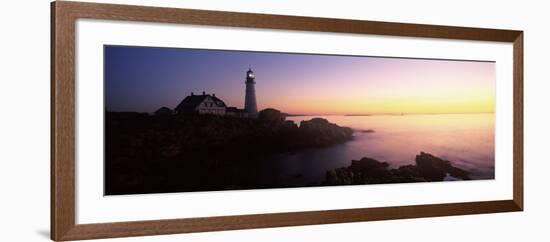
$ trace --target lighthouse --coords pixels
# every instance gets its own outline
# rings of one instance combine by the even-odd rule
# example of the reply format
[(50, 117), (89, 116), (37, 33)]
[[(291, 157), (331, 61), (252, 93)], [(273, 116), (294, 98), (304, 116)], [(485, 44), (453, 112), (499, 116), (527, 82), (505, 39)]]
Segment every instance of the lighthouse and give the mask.
[(247, 112), (250, 118), (251, 117), (257, 117), (258, 111), (257, 112), (257, 107), (255, 91), (255, 79), (253, 71), (250, 68), (246, 73), (246, 78), (245, 85), (246, 83), (245, 102), (245, 112)]

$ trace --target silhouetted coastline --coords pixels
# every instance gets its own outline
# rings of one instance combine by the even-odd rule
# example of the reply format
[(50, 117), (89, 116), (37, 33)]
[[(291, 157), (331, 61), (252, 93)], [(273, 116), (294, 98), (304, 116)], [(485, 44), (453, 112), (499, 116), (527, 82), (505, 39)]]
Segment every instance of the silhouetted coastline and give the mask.
[[(105, 122), (106, 126), (105, 169), (106, 195), (157, 193), (232, 190), (297, 187), (397, 183), (442, 181), (447, 180), (470, 180), (469, 173), (452, 165), (451, 162), (423, 152), (416, 156), (415, 164), (391, 169), (388, 163), (365, 157), (359, 160), (352, 160), (349, 166), (326, 171), (325, 179), (317, 182), (295, 182), (301, 179), (288, 180), (272, 179), (278, 175), (276, 170), (269, 170), (273, 164), (268, 164), (267, 160), (274, 155), (286, 153), (300, 152), (306, 149), (317, 149), (339, 144), (353, 139), (353, 129), (346, 127), (341, 127), (321, 118), (316, 118), (300, 122), (299, 126), (292, 121), (261, 116), (257, 119), (240, 118), (212, 115), (192, 115), (188, 116), (168, 115), (152, 115), (136, 113), (119, 113), (107, 112)], [(266, 178), (266, 166), (269, 171)]]
[(453, 166), (450, 161), (445, 160), (428, 153), (421, 152), (415, 158), (415, 165), (405, 165), (395, 169), (390, 169), (388, 163), (379, 161), (371, 158), (365, 157), (359, 160), (352, 160), (350, 166), (327, 171), (324, 185), (350, 185), (373, 184), (401, 183), (420, 182), (428, 182), (450, 180), (470, 180), (469, 173), (462, 169)]
[(138, 113), (125, 113), (107, 112), (105, 120), (106, 132), (105, 160), (106, 170), (106, 195), (123, 194), (240, 189), (250, 189), (278, 187), (278, 184), (273, 184), (258, 176), (257, 170), (263, 165), (261, 161), (273, 154), (299, 151), (304, 149), (324, 147), (348, 141), (353, 138), (353, 130), (330, 123), (326, 119), (316, 118), (301, 122), (299, 127), (293, 122), (261, 116), (257, 119), (241, 118), (213, 115), (160, 115), (154, 116)]

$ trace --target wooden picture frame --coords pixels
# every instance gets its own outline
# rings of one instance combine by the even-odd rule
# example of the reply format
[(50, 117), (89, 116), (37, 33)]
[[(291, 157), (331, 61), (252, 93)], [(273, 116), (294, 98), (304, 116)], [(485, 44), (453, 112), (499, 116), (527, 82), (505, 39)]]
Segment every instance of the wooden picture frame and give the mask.
[[(305, 225), (396, 219), (474, 214), (519, 211), (523, 210), (523, 31), (457, 27), (352, 20), (243, 13), (167, 8), (58, 1), (51, 4), (51, 239), (57, 241), (168, 234), (210, 231)], [(93, 19), (205, 25), (327, 32), (434, 38), (504, 42), (513, 43), (513, 190), (513, 199), (493, 201), (369, 208), (246, 215), (192, 218), (146, 221), (135, 221), (93, 224), (76, 224), (75, 219), (75, 59), (75, 21), (80, 18)]]

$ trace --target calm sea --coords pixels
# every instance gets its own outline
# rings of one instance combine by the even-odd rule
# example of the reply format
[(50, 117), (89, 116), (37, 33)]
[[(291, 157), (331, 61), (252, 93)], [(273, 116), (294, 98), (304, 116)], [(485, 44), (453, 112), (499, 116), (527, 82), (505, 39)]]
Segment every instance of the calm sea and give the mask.
[[(426, 152), (447, 160), (451, 161), (453, 165), (470, 171), (472, 179), (494, 179), (494, 114), (431, 114), (429, 115), (384, 115), (362, 116), (307, 116), (289, 117), (288, 120), (294, 120), (298, 125), (301, 120), (309, 120), (316, 117), (324, 118), (341, 126), (346, 126), (354, 129), (354, 139), (345, 143), (326, 148), (312, 149), (290, 154), (284, 154), (273, 157), (274, 165), (268, 173), (277, 174), (277, 180), (299, 184), (315, 182), (321, 182), (324, 178), (327, 170), (348, 166), (353, 159), (357, 160), (363, 157), (368, 157), (387, 162), (394, 168), (404, 165), (414, 164), (415, 156), (421, 152)], [(360, 132), (364, 130), (372, 130), (375, 132)]]

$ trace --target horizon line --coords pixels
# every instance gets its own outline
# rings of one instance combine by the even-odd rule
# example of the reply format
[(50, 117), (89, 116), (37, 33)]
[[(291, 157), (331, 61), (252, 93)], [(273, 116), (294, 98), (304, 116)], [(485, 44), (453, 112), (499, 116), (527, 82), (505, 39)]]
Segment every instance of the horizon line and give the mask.
[[(298, 112), (294, 113), (290, 113), (279, 110), (281, 113), (285, 114), (289, 117), (295, 116), (379, 116), (390, 115), (394, 116), (407, 115), (435, 115), (458, 114), (493, 114), (496, 112), (436, 112), (407, 112), (409, 113), (404, 112), (400, 112), (378, 113), (302, 113)], [(143, 113), (152, 114), (156, 111), (146, 112), (148, 111), (139, 112), (141, 111), (117, 111), (109, 110), (105, 107), (103, 112), (136, 113)], [(269, 108), (265, 108), (259, 111), (265, 110)]]
[(427, 115), (448, 114), (493, 114), (496, 112), (492, 111), (494, 112), (399, 112), (377, 113), (315, 113), (311, 114), (303, 113), (286, 113), (290, 116), (319, 116), (323, 115), (324, 116), (359, 116), (380, 115)]

